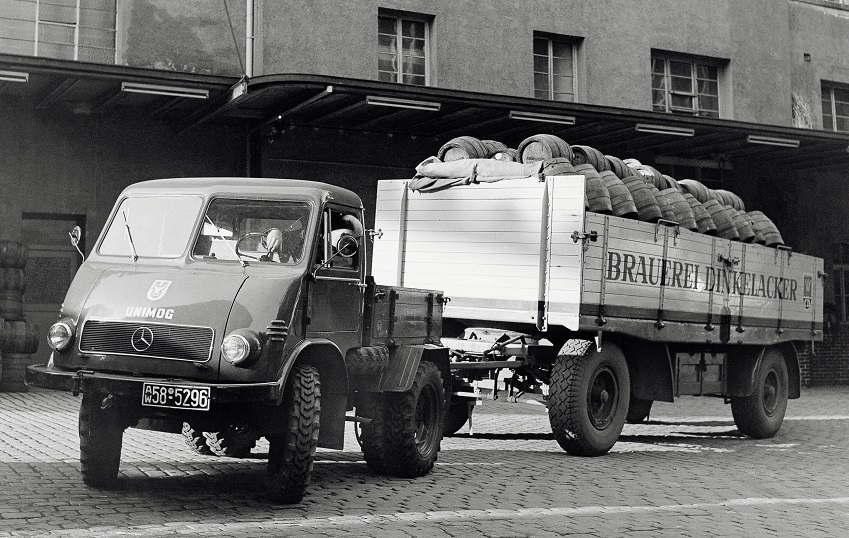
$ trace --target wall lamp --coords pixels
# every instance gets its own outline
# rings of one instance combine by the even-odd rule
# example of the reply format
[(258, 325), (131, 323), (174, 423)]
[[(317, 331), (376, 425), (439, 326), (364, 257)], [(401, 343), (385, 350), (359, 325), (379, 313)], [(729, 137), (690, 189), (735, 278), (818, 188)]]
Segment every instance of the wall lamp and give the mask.
[(25, 83), (28, 82), (29, 73), (12, 71), (0, 70), (0, 81)]
[(691, 137), (695, 135), (695, 130), (692, 128), (679, 127), (660, 125), (644, 124), (638, 123), (635, 127), (636, 132), (657, 134), (677, 136)]
[(121, 90), (126, 92), (188, 98), (205, 99), (209, 99), (209, 90), (176, 86), (159, 85), (129, 82), (122, 82)]
[(575, 117), (571, 116), (565, 116), (553, 114), (519, 111), (509, 111), (509, 118), (519, 120), (544, 122), (561, 124), (566, 125), (575, 125), (576, 121)]
[(437, 111), (441, 110), (441, 104), (437, 102), (422, 101), (407, 99), (376, 96), (366, 96), (366, 104), (371, 105), (383, 106), (416, 110)]
[(793, 139), (774, 137), (755, 135), (747, 135), (747, 143), (768, 145), (793, 148), (798, 148), (801, 142), (797, 139)]

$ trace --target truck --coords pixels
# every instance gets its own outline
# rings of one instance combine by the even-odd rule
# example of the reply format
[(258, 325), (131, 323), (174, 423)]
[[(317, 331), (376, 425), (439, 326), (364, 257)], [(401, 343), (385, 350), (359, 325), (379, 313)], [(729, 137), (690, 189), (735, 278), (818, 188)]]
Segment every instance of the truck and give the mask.
[(584, 175), (544, 175), (487, 182), (470, 177), (443, 181), (438, 188), (412, 190), (411, 180), (379, 181), (375, 227), (383, 232), (374, 245), (374, 276), (385, 282), (416, 287), (439, 286), (449, 300), (444, 309), (442, 344), (450, 348), (454, 391), (446, 419), (446, 434), (456, 433), (471, 418), (475, 401), (487, 397), (546, 404), (554, 438), (571, 455), (598, 456), (610, 451), (627, 423), (643, 422), (649, 415), (653, 401), (671, 402), (680, 395), (719, 396), (729, 403), (738, 431), (753, 438), (772, 438), (782, 425), (788, 399), (800, 397), (800, 368), (796, 345), (822, 340), (823, 259), (753, 243), (746, 243), (691, 231), (670, 220), (647, 222), (587, 210)]
[(440, 448), (451, 379), (448, 349), (439, 344), (444, 294), (438, 291), (378, 284), (367, 272), (369, 231), (363, 230), (364, 210), (361, 199), (349, 190), (328, 184), (299, 180), (244, 178), (176, 178), (146, 181), (129, 186), (120, 194), (96, 243), (73, 279), (55, 324), (47, 332), (52, 352), (48, 363), (27, 368), (28, 385), (82, 394), (79, 419), (81, 477), (86, 484), (109, 488), (117, 479), (124, 430), (134, 428), (182, 434), (190, 447), (203, 454), (238, 457), (247, 455), (261, 437), (268, 439), (268, 492), (273, 501), (299, 503), (307, 490), (317, 447), (343, 450), (346, 422), (355, 422), (366, 464), (378, 473), (415, 478), (431, 471)]

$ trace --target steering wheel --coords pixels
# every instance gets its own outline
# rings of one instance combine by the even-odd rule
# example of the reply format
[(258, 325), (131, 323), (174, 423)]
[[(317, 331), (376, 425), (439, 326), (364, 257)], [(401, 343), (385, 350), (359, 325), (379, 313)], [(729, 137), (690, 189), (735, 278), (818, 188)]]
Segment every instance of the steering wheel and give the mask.
[(239, 245), (248, 238), (255, 237), (265, 238), (266, 233), (258, 232), (248, 232), (240, 237), (236, 242), (235, 247), (235, 251), (238, 257), (244, 257), (256, 260), (262, 261), (262, 257), (258, 257), (242, 253), (240, 250)]

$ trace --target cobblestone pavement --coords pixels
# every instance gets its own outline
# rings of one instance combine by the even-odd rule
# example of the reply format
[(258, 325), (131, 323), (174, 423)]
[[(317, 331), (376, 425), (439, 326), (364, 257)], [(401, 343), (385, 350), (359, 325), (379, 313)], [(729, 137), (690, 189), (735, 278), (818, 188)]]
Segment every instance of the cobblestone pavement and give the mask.
[(434, 472), (420, 479), (396, 479), (373, 474), (366, 466), (350, 429), (345, 451), (319, 451), (309, 492), (303, 503), (286, 507), (268, 502), (264, 491), (266, 443), (260, 442), (249, 459), (205, 457), (192, 452), (177, 435), (131, 429), (125, 434), (119, 486), (106, 492), (84, 486), (79, 475), (77, 421), (79, 400), (63, 392), (0, 393), (0, 536), (112, 537), (119, 536), (248, 536), (508, 537), (809, 536), (849, 536), (849, 387), (805, 389), (802, 399), (789, 402), (787, 419), (778, 435), (769, 441), (742, 438), (734, 427), (729, 407), (716, 399), (684, 397), (674, 404), (655, 403), (650, 424), (626, 425), (622, 438), (607, 456), (596, 458), (569, 457), (552, 438), (544, 407), (488, 401), (476, 409), (472, 436), (466, 429), (445, 440)]

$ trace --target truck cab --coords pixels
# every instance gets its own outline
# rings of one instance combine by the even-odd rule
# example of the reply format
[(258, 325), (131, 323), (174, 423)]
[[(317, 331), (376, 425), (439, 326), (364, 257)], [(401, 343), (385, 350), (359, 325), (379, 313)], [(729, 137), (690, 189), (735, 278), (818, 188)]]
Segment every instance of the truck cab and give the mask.
[[(433, 303), (439, 292), (382, 288), (366, 275), (367, 246), (362, 201), (351, 191), (327, 184), (296, 180), (228, 178), (157, 179), (132, 185), (122, 192), (97, 242), (71, 284), (57, 322), (49, 330), (48, 339), (53, 350), (49, 364), (29, 368), (28, 384), (83, 394), (80, 421), (83, 479), (96, 485), (111, 482), (117, 476), (121, 433), (127, 426), (183, 433), (189, 446), (204, 454), (245, 456), (261, 435), (270, 439), (270, 493), (283, 502), (299, 502), (309, 480), (306, 469), (290, 469), (287, 438), (296, 437), (295, 450), (306, 453), (310, 470), (316, 446), (343, 449), (345, 419), (371, 423), (370, 417), (345, 414), (356, 407), (382, 419), (384, 408), (420, 385), (431, 386), (420, 403), (441, 412), (421, 415), (440, 422), (427, 426), (441, 437), (445, 390), (443, 379), (450, 379), (447, 350), (438, 345), (441, 303)], [(379, 315), (399, 295), (430, 298), (405, 314), (422, 320), (417, 329), (385, 330)], [(440, 440), (427, 437), (416, 461), (385, 462), (390, 453), (371, 451), (369, 463), (397, 474), (413, 465), (416, 475), (430, 471)], [(367, 426), (366, 437), (390, 437), (388, 430)]]

